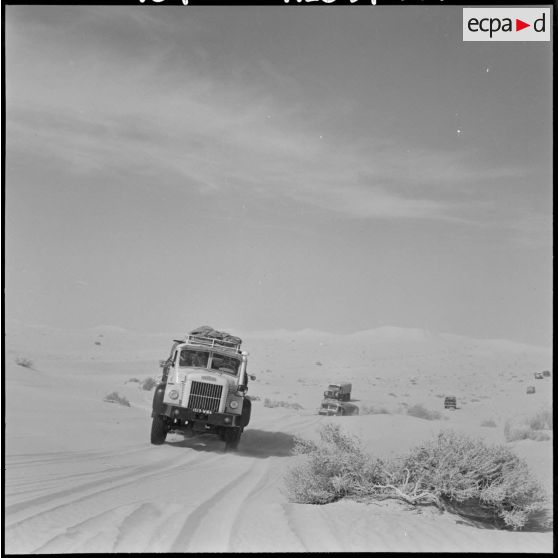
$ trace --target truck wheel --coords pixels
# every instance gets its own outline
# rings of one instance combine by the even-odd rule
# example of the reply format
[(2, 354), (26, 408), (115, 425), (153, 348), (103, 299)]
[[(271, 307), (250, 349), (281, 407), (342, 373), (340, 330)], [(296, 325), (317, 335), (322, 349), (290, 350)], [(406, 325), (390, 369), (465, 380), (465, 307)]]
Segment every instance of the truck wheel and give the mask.
[(241, 437), (242, 432), (242, 428), (230, 428), (226, 431), (225, 438), (225, 452), (236, 451)]
[(163, 444), (166, 438), (168, 430), (165, 422), (162, 416), (156, 414), (153, 418), (151, 432), (151, 443), (155, 445), (159, 445)]

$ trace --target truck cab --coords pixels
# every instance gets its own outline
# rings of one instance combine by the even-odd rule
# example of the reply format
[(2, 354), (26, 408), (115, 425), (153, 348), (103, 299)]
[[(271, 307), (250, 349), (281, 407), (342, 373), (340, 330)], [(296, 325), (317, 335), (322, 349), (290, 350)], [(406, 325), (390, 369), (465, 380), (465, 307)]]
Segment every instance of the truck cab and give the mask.
[(215, 434), (225, 441), (225, 450), (235, 450), (240, 440), (241, 434), (250, 421), (251, 403), (247, 396), (248, 386), (248, 379), (256, 379), (247, 373), (247, 352), (242, 350), (239, 343), (211, 337), (189, 334), (182, 340), (174, 340), (169, 357), (159, 363), (163, 369), (162, 380), (155, 390), (152, 415), (151, 443), (157, 445), (163, 444), (168, 433), (172, 431), (181, 431), (188, 437), (200, 434)]
[(359, 407), (351, 403), (343, 402), (329, 399), (322, 401), (321, 406), (318, 412), (319, 415), (332, 416), (342, 416), (359, 415)]

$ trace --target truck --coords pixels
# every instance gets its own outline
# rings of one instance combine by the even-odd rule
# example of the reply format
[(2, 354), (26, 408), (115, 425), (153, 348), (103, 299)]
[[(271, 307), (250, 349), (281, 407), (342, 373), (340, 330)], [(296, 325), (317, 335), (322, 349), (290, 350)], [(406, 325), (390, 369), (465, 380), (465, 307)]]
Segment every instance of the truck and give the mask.
[(182, 339), (174, 339), (168, 359), (160, 361), (162, 377), (155, 390), (152, 407), (151, 444), (163, 445), (169, 432), (180, 431), (187, 437), (203, 434), (213, 434), (225, 442), (225, 451), (236, 451), (245, 427), (250, 423), (251, 411), (251, 401), (247, 395), (249, 379), (256, 380), (255, 376), (247, 373), (248, 353), (241, 349), (242, 340), (207, 327), (207, 331), (193, 331)]
[(328, 388), (324, 392), (324, 399), (333, 399), (341, 401), (350, 401), (352, 387), (351, 383), (335, 383), (333, 384), (329, 384)]
[(352, 403), (340, 401), (333, 399), (324, 399), (321, 404), (318, 414), (328, 416), (342, 416), (359, 415), (359, 407)]
[(455, 396), (446, 396), (444, 400), (444, 408), (447, 409), (452, 409), (456, 410), (457, 408), (457, 400)]

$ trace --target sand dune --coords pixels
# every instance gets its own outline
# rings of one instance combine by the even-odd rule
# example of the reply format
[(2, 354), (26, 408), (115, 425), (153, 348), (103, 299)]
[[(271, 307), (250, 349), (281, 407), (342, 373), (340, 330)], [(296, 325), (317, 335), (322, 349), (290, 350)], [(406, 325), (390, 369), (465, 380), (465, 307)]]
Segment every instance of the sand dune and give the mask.
[[(533, 371), (550, 369), (551, 351), (500, 340), (486, 341), (422, 331), (387, 327), (351, 335), (337, 335), (314, 331), (238, 332), (250, 354), (250, 372), (257, 375), (248, 392), (255, 397), (252, 418), (236, 454), (224, 454), (221, 441), (209, 436), (187, 439), (173, 433), (160, 448), (149, 444), (151, 393), (130, 380), (159, 376), (158, 363), (179, 333), (144, 334), (107, 326), (70, 332), (43, 327), (8, 324), (6, 340), (6, 421), (5, 536), (7, 553), (148, 552), (406, 551), (411, 552), (552, 552), (552, 532), (512, 532), (482, 529), (457, 516), (428, 507), (413, 508), (391, 500), (372, 504), (343, 500), (323, 507), (289, 503), (281, 477), (295, 458), (291, 454), (295, 436), (315, 439), (321, 424), (333, 420), (360, 437), (368, 451), (380, 456), (398, 455), (446, 427), (497, 443), (504, 443), (504, 421), (551, 404), (552, 378), (533, 380)], [(384, 405), (390, 414), (327, 418), (316, 415), (324, 387), (336, 379), (351, 381), (357, 406)], [(552, 490), (552, 442), (517, 441), (509, 445), (527, 460), (534, 474), (548, 490)], [(417, 403), (442, 412), (442, 419), (431, 421), (405, 415), (405, 407)], [(130, 407), (104, 402), (103, 398), (113, 390), (130, 400)], [(443, 394), (457, 395), (459, 410), (452, 412), (442, 410)], [(264, 406), (265, 399), (302, 405), (302, 409)], [(16, 365), (16, 359), (23, 356), (33, 361), (32, 369)], [(538, 387), (534, 396), (524, 393), (530, 383)], [(496, 427), (482, 427), (482, 420), (493, 418)]]

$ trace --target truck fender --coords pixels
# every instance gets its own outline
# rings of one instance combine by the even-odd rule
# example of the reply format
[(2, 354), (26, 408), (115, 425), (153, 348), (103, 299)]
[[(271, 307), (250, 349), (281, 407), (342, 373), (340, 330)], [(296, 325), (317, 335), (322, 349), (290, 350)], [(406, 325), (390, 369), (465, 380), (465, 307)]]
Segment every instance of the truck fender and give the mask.
[(251, 400), (247, 397), (245, 397), (243, 403), (241, 418), (241, 426), (244, 427), (248, 425), (250, 420), (251, 414)]
[(161, 414), (163, 410), (164, 406), (163, 402), (166, 384), (160, 384), (156, 387), (153, 398), (152, 413), (151, 417)]

